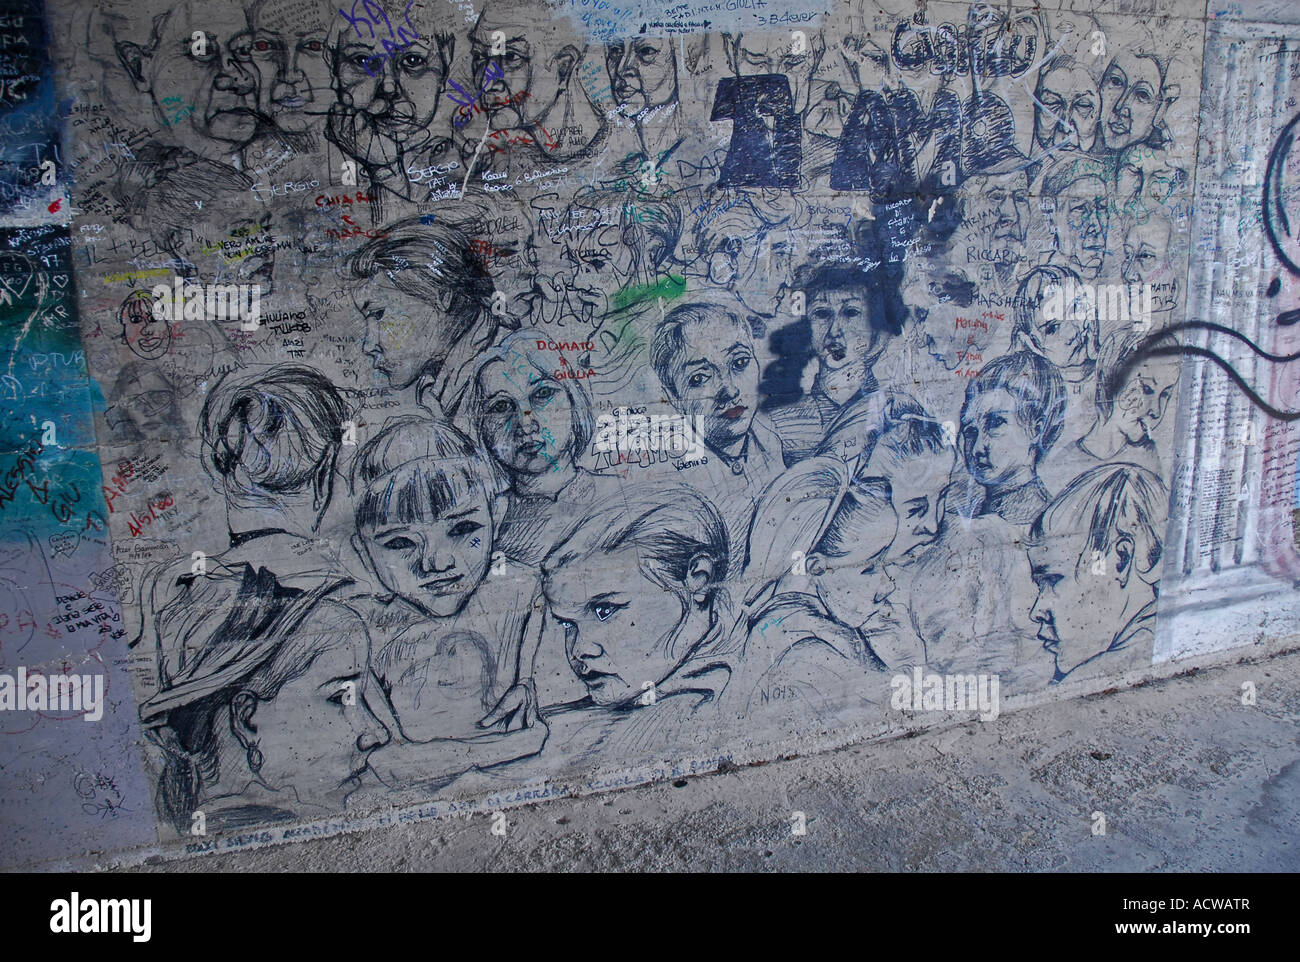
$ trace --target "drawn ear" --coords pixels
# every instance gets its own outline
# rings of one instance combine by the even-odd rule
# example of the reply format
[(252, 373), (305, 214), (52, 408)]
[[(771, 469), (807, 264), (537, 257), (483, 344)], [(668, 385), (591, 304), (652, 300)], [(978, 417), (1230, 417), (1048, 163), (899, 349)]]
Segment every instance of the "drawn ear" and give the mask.
[(1111, 559), (1114, 563), (1117, 579), (1121, 588), (1126, 588), (1133, 574), (1135, 559), (1135, 541), (1131, 534), (1121, 534), (1111, 550)]
[(709, 596), (708, 589), (714, 580), (715, 572), (715, 563), (713, 558), (700, 552), (692, 558), (688, 566), (686, 583), (696, 602), (701, 605), (707, 603)]
[(817, 552), (811, 552), (806, 555), (805, 562), (805, 569), (808, 575), (816, 577), (824, 574), (831, 569), (826, 557), (822, 554)]
[(241, 746), (246, 750), (255, 744), (256, 740), (257, 729), (252, 720), (255, 713), (258, 697), (246, 688), (236, 693), (230, 702), (231, 724), (231, 730)]
[(552, 57), (550, 62), (555, 65), (558, 78), (561, 86), (566, 86), (574, 73), (574, 69), (584, 56), (585, 50), (581, 49), (574, 45), (570, 44), (564, 47)]
[(146, 93), (150, 88), (143, 71), (147, 55), (144, 49), (137, 44), (130, 42), (120, 41), (115, 44), (117, 56), (137, 90)]
[(335, 457), (324, 457), (313, 477), (313, 507), (317, 514), (317, 527), (332, 497), (334, 465)]

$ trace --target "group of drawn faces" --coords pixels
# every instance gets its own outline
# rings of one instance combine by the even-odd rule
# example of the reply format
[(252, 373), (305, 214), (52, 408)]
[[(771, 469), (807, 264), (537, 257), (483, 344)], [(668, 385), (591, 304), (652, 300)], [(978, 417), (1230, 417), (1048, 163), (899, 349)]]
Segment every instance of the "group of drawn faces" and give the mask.
[(1154, 147), (1166, 109), (1178, 97), (1177, 85), (1166, 85), (1164, 64), (1152, 54), (1124, 48), (1111, 58), (1099, 79), (1088, 65), (1067, 56), (1054, 57), (1039, 70), (1035, 92), (1034, 138), (1040, 155), (1064, 151), (1119, 154), (1139, 144), (1151, 143)]

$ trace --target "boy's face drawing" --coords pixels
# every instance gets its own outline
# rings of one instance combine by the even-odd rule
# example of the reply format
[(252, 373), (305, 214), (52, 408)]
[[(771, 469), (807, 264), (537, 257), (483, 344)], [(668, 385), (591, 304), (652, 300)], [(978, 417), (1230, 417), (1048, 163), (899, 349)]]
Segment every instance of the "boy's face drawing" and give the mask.
[(568, 564), (546, 579), (545, 591), (551, 613), (565, 631), (566, 654), (571, 667), (598, 705), (623, 705), (643, 695), (650, 685), (658, 685), (676, 669), (692, 647), (672, 638), (683, 616), (676, 598), (666, 597), (663, 589), (645, 578), (632, 577), (629, 572), (639, 572), (640, 557), (634, 545), (609, 553), (599, 552)]
[(1051, 548), (1033, 547), (1028, 549), (1032, 576), (1039, 593), (1030, 612), (1030, 619), (1038, 624), (1037, 637), (1055, 658), (1058, 672), (1063, 675), (1107, 650), (1115, 637), (1142, 606), (1141, 591), (1149, 601), (1153, 594), (1146, 582), (1133, 574), (1134, 544), (1132, 537), (1121, 536), (1107, 553), (1096, 560), (1101, 574), (1092, 574), (1094, 558), (1082, 557), (1077, 567), (1071, 563), (1074, 548), (1055, 542)]
[(395, 522), (366, 528), (360, 532), (360, 540), (371, 569), (386, 589), (437, 617), (448, 617), (458, 613), (486, 575), (491, 555), (491, 519), (486, 496), (480, 489), (458, 497), (457, 503), (440, 518), (408, 523)]
[(962, 448), (966, 466), (972, 477), (982, 485), (996, 488), (1012, 480), (1018, 471), (1034, 467), (1031, 449), (1033, 440), (1029, 431), (1019, 420), (1016, 413), (1016, 400), (1006, 389), (996, 389), (977, 396), (962, 413)]

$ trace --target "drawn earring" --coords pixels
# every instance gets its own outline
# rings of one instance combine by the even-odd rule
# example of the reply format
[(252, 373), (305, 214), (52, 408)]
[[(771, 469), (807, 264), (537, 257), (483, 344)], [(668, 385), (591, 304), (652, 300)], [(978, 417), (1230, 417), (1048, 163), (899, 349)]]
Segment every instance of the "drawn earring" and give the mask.
[(248, 747), (247, 752), (247, 759), (250, 770), (254, 773), (259, 772), (264, 762), (264, 758), (257, 744), (255, 743)]

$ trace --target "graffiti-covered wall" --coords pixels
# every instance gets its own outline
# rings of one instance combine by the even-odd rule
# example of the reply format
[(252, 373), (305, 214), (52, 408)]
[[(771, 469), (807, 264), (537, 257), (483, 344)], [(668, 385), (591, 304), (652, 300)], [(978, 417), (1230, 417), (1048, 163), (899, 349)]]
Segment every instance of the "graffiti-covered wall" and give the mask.
[(964, 717), (995, 724), (999, 711), (1284, 645), (1300, 630), (1297, 475), (1300, 164), (1300, 25), (1290, 4), (1136, 0), (1019, 4), (836, 0), (561, 0), (4, 0), (0, 23), (0, 397), (0, 787), (5, 865), (153, 849), (199, 853), (669, 778)]

